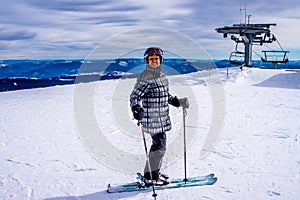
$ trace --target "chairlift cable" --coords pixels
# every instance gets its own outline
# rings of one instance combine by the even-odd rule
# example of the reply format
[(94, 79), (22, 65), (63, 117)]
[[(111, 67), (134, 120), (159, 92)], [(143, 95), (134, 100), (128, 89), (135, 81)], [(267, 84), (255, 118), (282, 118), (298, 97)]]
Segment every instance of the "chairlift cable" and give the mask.
[(257, 55), (257, 56), (262, 57), (260, 54), (253, 50), (251, 51)]
[(276, 40), (281, 50), (284, 51), (278, 39)]
[(275, 50), (271, 48), (271, 46), (270, 48), (268, 44), (265, 44), (266, 47), (271, 51)]

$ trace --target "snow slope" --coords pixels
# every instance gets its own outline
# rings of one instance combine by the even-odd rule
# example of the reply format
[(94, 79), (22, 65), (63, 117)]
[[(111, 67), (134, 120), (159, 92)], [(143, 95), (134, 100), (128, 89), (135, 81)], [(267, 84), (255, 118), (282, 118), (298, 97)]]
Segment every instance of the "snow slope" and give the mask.
[[(89, 200), (104, 199), (153, 199), (151, 192), (118, 194), (106, 194), (106, 184), (134, 181), (136, 170), (142, 171), (144, 164), (143, 145), (139, 129), (132, 120), (128, 104), (129, 92), (133, 86), (135, 79), (111, 80), (98, 82), (92, 93), (94, 97), (94, 115), (102, 133), (114, 149), (123, 149), (124, 157), (128, 154), (131, 158), (122, 159), (122, 155), (113, 156), (115, 152), (98, 145), (89, 148), (84, 139), (92, 141), (84, 136), (90, 136), (89, 129), (83, 134), (78, 124), (89, 125), (89, 118), (76, 115), (76, 87), (71, 85), (0, 93), (0, 199), (45, 199), (49, 200), (78, 199)], [(300, 184), (300, 73), (288, 72), (284, 70), (245, 69), (241, 72), (238, 68), (230, 68), (228, 78), (225, 69), (220, 69), (220, 80), (226, 100), (221, 102), (225, 109), (224, 122), (214, 147), (204, 157), (201, 153), (203, 142), (208, 137), (212, 121), (214, 104), (212, 91), (209, 90), (210, 84), (217, 84), (210, 80), (207, 73), (200, 72), (170, 77), (171, 91), (179, 97), (184, 95), (179, 88), (186, 83), (195, 95), (190, 97), (192, 111), (188, 109), (187, 124), (187, 133), (195, 134), (190, 139), (188, 151), (188, 176), (202, 175), (213, 172), (218, 178), (218, 182), (212, 186), (158, 191), (158, 199), (174, 200), (181, 199), (221, 199), (225, 200), (236, 199), (271, 199), (294, 200), (298, 199)], [(176, 143), (182, 131), (182, 114), (180, 109), (171, 108), (173, 129), (169, 134), (168, 145), (170, 146), (163, 171), (173, 177), (183, 177), (183, 159), (180, 145)], [(114, 162), (128, 164), (117, 169)], [(94, 89), (92, 83), (80, 84)], [(83, 98), (89, 92), (82, 89)], [(97, 154), (91, 154), (96, 149), (101, 149)], [(120, 96), (117, 91), (123, 91)], [(132, 134), (123, 134), (128, 131)], [(129, 125), (125, 128), (122, 124)]]

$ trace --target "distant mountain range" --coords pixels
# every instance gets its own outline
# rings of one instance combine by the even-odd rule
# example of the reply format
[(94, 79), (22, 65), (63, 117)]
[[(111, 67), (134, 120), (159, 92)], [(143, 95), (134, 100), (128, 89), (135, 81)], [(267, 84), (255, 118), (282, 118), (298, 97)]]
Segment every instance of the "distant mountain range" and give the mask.
[[(117, 79), (126, 77), (127, 78), (135, 77), (145, 69), (145, 63), (143, 59), (129, 58), (120, 58), (116, 59), (82, 60), (84, 59), (64, 60), (4, 60), (0, 61), (0, 91), (6, 91), (50, 86), (57, 85), (71, 84), (75, 83), (76, 77), (81, 77), (80, 80), (84, 82), (88, 82), (98, 80)], [(228, 60), (215, 60), (211, 62), (200, 60), (172, 59), (164, 59), (162, 69), (164, 73), (168, 75), (185, 74), (207, 69), (233, 67)], [(285, 64), (278, 64), (277, 69), (300, 69), (300, 60), (290, 61)], [(271, 63), (264, 63), (264, 62), (254, 60), (251, 65), (258, 68), (271, 69), (273, 68)]]

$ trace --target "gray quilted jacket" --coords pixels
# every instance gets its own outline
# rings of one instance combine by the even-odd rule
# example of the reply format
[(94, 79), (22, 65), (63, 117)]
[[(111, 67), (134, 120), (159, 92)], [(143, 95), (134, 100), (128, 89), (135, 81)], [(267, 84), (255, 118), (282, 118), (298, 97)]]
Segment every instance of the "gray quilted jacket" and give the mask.
[(171, 123), (169, 115), (169, 107), (168, 103), (174, 98), (169, 92), (169, 83), (166, 75), (162, 73), (160, 68), (154, 69), (148, 67), (137, 77), (137, 81), (132, 92), (130, 96), (130, 107), (134, 106), (142, 102), (142, 106), (144, 110), (144, 115), (142, 120), (142, 124), (144, 127), (145, 132), (149, 133), (152, 135), (163, 132), (171, 130)]

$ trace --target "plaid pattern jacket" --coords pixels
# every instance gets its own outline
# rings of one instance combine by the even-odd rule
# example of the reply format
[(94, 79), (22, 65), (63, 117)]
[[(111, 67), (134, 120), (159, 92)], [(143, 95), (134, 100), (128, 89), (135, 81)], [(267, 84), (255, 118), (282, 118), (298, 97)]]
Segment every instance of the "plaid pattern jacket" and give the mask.
[(171, 130), (171, 123), (169, 115), (169, 107), (168, 103), (174, 98), (169, 92), (169, 83), (166, 75), (162, 73), (160, 68), (154, 69), (148, 67), (137, 77), (137, 81), (132, 92), (130, 96), (130, 107), (134, 106), (142, 102), (142, 106), (144, 110), (144, 115), (142, 120), (142, 124), (144, 127), (145, 132), (149, 133), (152, 135), (163, 132)]

